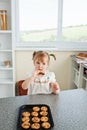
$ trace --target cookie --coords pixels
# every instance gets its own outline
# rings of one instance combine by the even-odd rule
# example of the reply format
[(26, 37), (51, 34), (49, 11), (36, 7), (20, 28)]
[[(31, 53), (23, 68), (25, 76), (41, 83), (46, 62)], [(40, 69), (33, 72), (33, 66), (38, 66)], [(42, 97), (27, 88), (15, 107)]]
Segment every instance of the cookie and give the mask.
[(41, 109), (43, 111), (47, 111), (49, 109), (45, 106), (42, 106)]
[(45, 75), (45, 73), (43, 72), (39, 72), (39, 75)]
[(38, 123), (33, 123), (31, 126), (31, 128), (35, 130), (35, 129), (39, 129), (40, 128), (40, 124)]
[(48, 115), (48, 112), (44, 111), (42, 111), (41, 110), (40, 115), (44, 116)]
[(30, 118), (28, 116), (24, 116), (23, 118), (22, 116), (22, 122), (29, 121), (30, 121)]
[(38, 112), (34, 112), (34, 111), (30, 114), (33, 116), (38, 116)]
[(35, 112), (40, 111), (40, 107), (36, 106), (32, 108), (34, 112), (35, 111), (37, 111)]
[(24, 112), (23, 111), (22, 116), (30, 116), (30, 112), (26, 112), (28, 111)]
[(22, 128), (26, 129), (30, 128), (30, 123), (28, 122), (23, 122), (21, 126), (22, 126)]
[(44, 116), (42, 116), (41, 119), (42, 122), (47, 122), (48, 121), (48, 117)]
[(40, 122), (40, 118), (38, 117), (34, 117), (33, 116), (32, 121), (38, 123), (36, 122)]
[(43, 122), (42, 125), (43, 128), (47, 129), (51, 127), (50, 123), (48, 122)]

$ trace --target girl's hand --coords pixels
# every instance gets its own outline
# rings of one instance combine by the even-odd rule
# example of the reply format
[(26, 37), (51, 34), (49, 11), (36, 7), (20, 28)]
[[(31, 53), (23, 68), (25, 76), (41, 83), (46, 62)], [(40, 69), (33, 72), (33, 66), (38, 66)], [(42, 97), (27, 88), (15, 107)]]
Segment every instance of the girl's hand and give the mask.
[(34, 74), (33, 72), (33, 77), (36, 78), (41, 75), (44, 75), (46, 73), (39, 70), (35, 70)]
[(58, 83), (56, 82), (54, 83), (50, 83), (52, 89), (54, 93), (57, 93), (55, 94), (59, 93), (60, 89)]
[(38, 77), (38, 72), (39, 74), (38, 70), (35, 70), (32, 76), (34, 79)]

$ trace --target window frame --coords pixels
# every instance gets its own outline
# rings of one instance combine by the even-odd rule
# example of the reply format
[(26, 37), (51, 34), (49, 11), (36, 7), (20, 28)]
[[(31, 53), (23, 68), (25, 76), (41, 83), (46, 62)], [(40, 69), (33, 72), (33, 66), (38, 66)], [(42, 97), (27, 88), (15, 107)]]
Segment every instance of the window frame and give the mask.
[[(15, 49), (18, 50), (35, 50), (33, 49), (38, 50), (42, 50), (40, 49), (47, 50), (66, 51), (87, 51), (87, 42), (68, 42), (62, 41), (62, 26), (63, 10), (63, 0), (58, 0), (58, 33), (57, 31), (58, 41), (56, 42), (52, 42), (50, 47), (49, 44), (50, 46), (50, 42), (30, 42), (25, 43), (18, 41), (18, 33), (19, 35), (18, 31), (19, 33), (18, 26), (18, 22), (19, 24), (18, 17), (18, 13), (19, 15), (18, 8), (18, 0), (15, 0), (15, 5), (14, 9), (15, 13), (15, 21), (14, 25), (15, 24), (14, 28), (14, 32), (15, 36), (14, 34)], [(31, 45), (29, 44), (31, 43)], [(41, 44), (42, 43), (44, 44)]]

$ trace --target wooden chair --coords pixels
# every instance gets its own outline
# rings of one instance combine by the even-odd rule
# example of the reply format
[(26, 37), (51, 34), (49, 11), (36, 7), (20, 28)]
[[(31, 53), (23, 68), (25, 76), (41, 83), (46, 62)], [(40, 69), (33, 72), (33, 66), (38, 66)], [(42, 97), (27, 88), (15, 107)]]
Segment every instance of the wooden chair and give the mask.
[(21, 81), (16, 82), (16, 87), (15, 85), (16, 90), (15, 91), (15, 95), (18, 96), (27, 95), (27, 93), (28, 89), (24, 90), (22, 87), (22, 82), (23, 84), (24, 80), (19, 80)]

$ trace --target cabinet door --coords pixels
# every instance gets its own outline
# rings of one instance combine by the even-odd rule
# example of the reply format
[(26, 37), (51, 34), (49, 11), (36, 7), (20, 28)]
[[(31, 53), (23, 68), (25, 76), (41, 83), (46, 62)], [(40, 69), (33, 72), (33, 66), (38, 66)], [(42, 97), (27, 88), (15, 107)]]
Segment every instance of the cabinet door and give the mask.
[(8, 85), (2, 84), (0, 86), (0, 98), (8, 97), (12, 97), (13, 95), (13, 90), (14, 92), (12, 85), (13, 84), (6, 84)]

